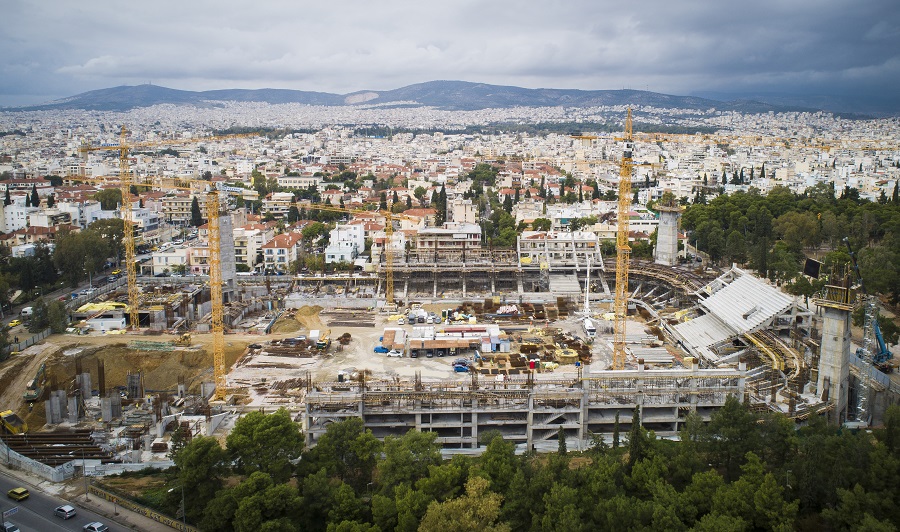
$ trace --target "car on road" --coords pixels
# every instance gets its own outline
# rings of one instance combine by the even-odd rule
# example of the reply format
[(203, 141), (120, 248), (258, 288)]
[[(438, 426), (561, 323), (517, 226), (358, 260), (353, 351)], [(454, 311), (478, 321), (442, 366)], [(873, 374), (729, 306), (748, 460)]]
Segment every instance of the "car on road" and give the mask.
[(398, 325), (404, 325), (405, 323), (405, 319), (401, 317), (401, 318), (398, 319)]
[(17, 525), (14, 524), (10, 522), (3, 522), (0, 526), (0, 532), (20, 532), (20, 530)]
[(15, 326), (21, 325), (21, 320), (17, 319), (15, 319), (9, 322), (9, 327), (17, 327)]
[(119, 275), (123, 272), (119, 269), (116, 269), (111, 272), (111, 275)]
[(377, 353), (388, 353), (389, 349), (386, 347), (379, 345), (374, 347), (374, 352)]
[(66, 520), (75, 516), (76, 512), (75, 508), (70, 505), (63, 505), (55, 508), (54, 515), (63, 519)]
[(98, 522), (93, 522), (87, 524), (83, 526), (82, 530), (85, 532), (106, 532), (110, 529), (105, 524)]
[(388, 357), (401, 357), (403, 356), (401, 351), (395, 350), (390, 350), (387, 354)]
[(17, 501), (21, 501), (27, 499), (30, 495), (29, 491), (25, 488), (21, 487), (17, 487), (8, 491), (8, 497)]

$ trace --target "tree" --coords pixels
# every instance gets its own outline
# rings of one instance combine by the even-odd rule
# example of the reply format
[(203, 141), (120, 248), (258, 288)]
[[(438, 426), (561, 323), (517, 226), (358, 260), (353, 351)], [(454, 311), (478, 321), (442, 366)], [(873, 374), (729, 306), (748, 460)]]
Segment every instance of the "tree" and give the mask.
[(440, 445), (436, 441), (437, 434), (433, 432), (424, 433), (412, 430), (400, 437), (387, 436), (384, 441), (384, 459), (377, 465), (377, 479), (386, 493), (391, 493), (400, 484), (405, 482), (412, 483), (428, 475), (428, 467), (432, 465), (439, 465), (441, 460)]
[(301, 469), (314, 470), (325, 468), (329, 475), (335, 476), (357, 490), (364, 489), (371, 480), (376, 463), (376, 458), (381, 454), (382, 444), (364, 425), (360, 418), (350, 418), (342, 422), (330, 424), (314, 448), (304, 454), (300, 463)]
[(8, 206), (12, 204), (10, 193), (8, 185), (5, 192), (4, 205), (4, 206)]
[(46, 204), (47, 202), (47, 207), (50, 208), (54, 207), (55, 203), (55, 199), (54, 194), (49, 194), (47, 197)]
[(297, 222), (300, 218), (300, 214), (298, 209), (296, 205), (292, 204), (289, 209), (287, 216), (287, 223), (293, 223)]
[(203, 216), (199, 204), (198, 199), (195, 195), (192, 200), (191, 207), (191, 219), (190, 224), (194, 227), (200, 227), (204, 222)]
[(120, 218), (112, 218), (108, 219), (103, 219), (92, 222), (87, 229), (96, 234), (104, 241), (107, 247), (109, 256), (115, 257), (117, 262), (124, 252), (124, 246), (123, 242), (124, 232), (124, 221)]
[[(194, 438), (177, 453), (173, 457), (177, 471), (179, 487), (184, 489), (184, 493), (186, 516), (191, 522), (199, 522), (204, 514), (203, 510), (222, 486), (222, 478), (226, 471), (225, 466), (227, 454), (215, 438), (202, 436)], [(180, 506), (181, 490), (177, 489), (169, 492), (170, 503), (176, 501)]]
[(107, 188), (94, 194), (94, 199), (100, 202), (102, 210), (115, 210), (122, 201), (121, 189), (117, 188)]
[(533, 230), (538, 231), (549, 231), (552, 227), (552, 220), (545, 218), (536, 218), (532, 223)]
[(635, 464), (649, 455), (651, 442), (646, 430), (641, 426), (640, 411), (640, 406), (636, 406), (634, 411), (628, 438), (628, 452), (629, 450), (628, 464), (629, 468), (633, 468)]
[(510, 526), (498, 521), (503, 497), (488, 490), (488, 481), (478, 477), (472, 477), (466, 482), (466, 495), (441, 503), (431, 502), (419, 528), (423, 532), (465, 532), (477, 530), (487, 532), (509, 532)]
[(290, 415), (286, 409), (281, 409), (269, 415), (253, 411), (237, 421), (233, 430), (226, 440), (226, 446), (229, 453), (235, 460), (237, 468), (247, 474), (257, 471), (267, 472), (277, 482), (285, 482), (291, 475), (291, 461), (299, 456), (304, 444), (303, 436), (298, 425), (291, 420)]
[(40, 205), (41, 201), (36, 188), (36, 184), (33, 184), (31, 192), (31, 202), (32, 206), (37, 207), (41, 206)]
[(55, 300), (50, 302), (47, 309), (48, 323), (52, 333), (57, 334), (64, 333), (68, 325), (68, 315), (65, 303), (57, 300)]

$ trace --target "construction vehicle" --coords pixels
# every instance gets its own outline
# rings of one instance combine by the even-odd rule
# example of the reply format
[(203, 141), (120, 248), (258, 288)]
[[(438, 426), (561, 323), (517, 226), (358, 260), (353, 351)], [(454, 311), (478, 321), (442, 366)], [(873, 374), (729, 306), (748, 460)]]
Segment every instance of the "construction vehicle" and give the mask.
[(28, 426), (20, 417), (11, 410), (0, 412), (0, 428), (2, 428), (3, 432), (10, 434), (22, 434), (28, 432)]
[(326, 350), (330, 347), (331, 343), (330, 334), (330, 329), (323, 332), (316, 342), (316, 348), (320, 350)]
[(172, 341), (173, 346), (182, 346), (186, 347), (191, 346), (192, 338), (190, 333), (184, 333), (178, 338)]
[(852, 248), (849, 240), (846, 236), (843, 240), (848, 249), (859, 286), (864, 298), (864, 313), (865, 317), (864, 326), (864, 337), (863, 346), (857, 350), (857, 356), (868, 361), (881, 371), (888, 374), (894, 369), (890, 362), (894, 356), (887, 347), (878, 320), (877, 298), (867, 292), (859, 267), (856, 254)]
[(33, 402), (39, 400), (43, 393), (43, 389), (45, 382), (45, 364), (42, 363), (39, 367), (34, 378), (27, 384), (26, 391), (23, 395), (23, 399), (26, 401)]

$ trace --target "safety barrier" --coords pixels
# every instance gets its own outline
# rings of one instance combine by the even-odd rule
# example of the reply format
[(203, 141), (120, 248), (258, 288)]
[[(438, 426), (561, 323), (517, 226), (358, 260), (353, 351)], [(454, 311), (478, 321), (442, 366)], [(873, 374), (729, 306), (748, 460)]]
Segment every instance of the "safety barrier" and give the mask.
[(142, 515), (181, 532), (198, 532), (197, 528), (183, 523), (179, 520), (175, 519), (149, 508), (122, 497), (91, 484), (89, 487), (89, 492), (132, 512)]
[(35, 475), (52, 482), (61, 482), (66, 479), (74, 476), (74, 461), (67, 462), (55, 467), (47, 465), (22, 455), (10, 449), (5, 443), (0, 440), (0, 458), (8, 467), (18, 469)]

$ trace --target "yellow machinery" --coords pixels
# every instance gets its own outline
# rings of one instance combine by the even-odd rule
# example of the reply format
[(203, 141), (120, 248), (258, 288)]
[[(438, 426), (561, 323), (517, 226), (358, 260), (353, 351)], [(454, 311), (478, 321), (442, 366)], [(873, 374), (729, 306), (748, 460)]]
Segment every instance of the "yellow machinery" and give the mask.
[(219, 223), (219, 195), (214, 189), (208, 195), (206, 204), (207, 210), (209, 237), (208, 241), (209, 251), (209, 278), (211, 305), (211, 326), (213, 338), (214, 371), (216, 388), (215, 395), (215, 400), (224, 400), (226, 388), (225, 384), (226, 372), (224, 357), (223, 292), (222, 285), (220, 228)]
[(12, 434), (20, 434), (28, 432), (28, 425), (16, 414), (12, 410), (8, 410), (0, 413), (0, 427), (2, 427), (3, 431)]
[(331, 329), (324, 331), (317, 341), (316, 344), (317, 349), (322, 350), (326, 350), (330, 346), (331, 342), (330, 335)]
[(178, 346), (190, 346), (192, 342), (192, 337), (190, 333), (184, 333), (177, 339), (172, 341), (173, 345)]
[(633, 148), (631, 110), (629, 107), (626, 118), (624, 140), (625, 145), (620, 165), (618, 196), (617, 231), (616, 247), (617, 251), (614, 308), (614, 316), (613, 361), (612, 365), (613, 369), (624, 369), (626, 355), (625, 348), (625, 339), (628, 293), (629, 262), (631, 249), (629, 243), (629, 213), (631, 201), (631, 180)]

